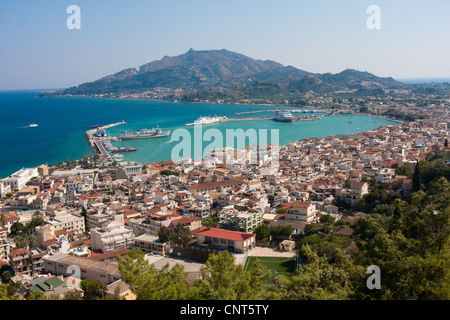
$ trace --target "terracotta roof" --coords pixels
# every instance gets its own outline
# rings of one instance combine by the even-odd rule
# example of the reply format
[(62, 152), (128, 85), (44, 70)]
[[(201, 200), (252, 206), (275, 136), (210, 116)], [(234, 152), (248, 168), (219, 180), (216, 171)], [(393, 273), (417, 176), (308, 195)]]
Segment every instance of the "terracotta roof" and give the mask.
[(10, 222), (20, 220), (20, 218), (16, 213), (15, 211), (9, 211), (7, 212), (2, 212), (1, 215), (2, 213), (5, 217), (6, 222)]
[(11, 251), (10, 255), (14, 258), (18, 256), (22, 256), (30, 254), (28, 253), (30, 252), (26, 249), (16, 249), (12, 251)]
[(90, 257), (91, 260), (102, 261), (102, 260), (106, 260), (111, 258), (115, 258), (117, 256), (122, 256), (126, 254), (127, 249), (120, 249), (122, 250), (118, 250), (106, 253), (97, 254)]
[(217, 238), (230, 240), (237, 241), (244, 241), (256, 235), (252, 233), (247, 233), (214, 228), (209, 228), (205, 230), (198, 232), (197, 235), (199, 235)]
[(352, 228), (345, 227), (341, 227), (343, 228), (340, 228), (333, 233), (339, 235), (349, 236), (353, 235), (354, 231)]
[(49, 246), (53, 244), (58, 240), (55, 239), (52, 239), (45, 241), (41, 244), (44, 246)]

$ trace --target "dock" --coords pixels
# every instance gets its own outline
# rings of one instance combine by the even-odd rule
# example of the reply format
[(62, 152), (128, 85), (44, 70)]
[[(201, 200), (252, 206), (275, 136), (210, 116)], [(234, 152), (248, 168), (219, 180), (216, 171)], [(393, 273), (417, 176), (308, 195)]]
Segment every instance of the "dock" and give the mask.
[[(264, 120), (271, 120), (274, 118), (272, 117), (260, 116), (262, 117), (257, 117), (237, 118), (227, 118), (211, 124), (215, 124), (224, 122), (237, 121), (243, 121)], [(294, 122), (297, 121), (311, 121), (320, 119), (326, 115), (311, 115), (309, 116), (294, 116)], [(195, 124), (193, 123), (188, 123), (184, 125), (187, 126), (192, 126)]]
[[(96, 153), (100, 154), (100, 161), (98, 162), (102, 163), (106, 161), (112, 161), (112, 158), (103, 145), (102, 140), (101, 138), (97, 137), (94, 136), (94, 133), (98, 130), (96, 129), (92, 129), (85, 132), (86, 137), (89, 145)], [(107, 125), (101, 126), (100, 127), (107, 129), (116, 126), (121, 125), (127, 123), (124, 121), (123, 121)]]
[[(327, 111), (321, 110), (316, 110), (298, 109), (288, 109), (286, 110), (292, 113), (322, 113)], [(252, 111), (238, 112), (234, 114), (236, 115), (249, 114), (253, 113), (272, 112), (282, 111), (285, 109), (277, 109), (275, 110), (256, 110)]]

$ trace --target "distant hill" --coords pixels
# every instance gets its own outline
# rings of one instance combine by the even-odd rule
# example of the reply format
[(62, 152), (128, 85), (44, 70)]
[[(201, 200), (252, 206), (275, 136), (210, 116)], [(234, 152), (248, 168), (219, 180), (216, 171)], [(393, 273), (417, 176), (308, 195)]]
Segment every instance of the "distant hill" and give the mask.
[(320, 94), (346, 90), (379, 89), (394, 89), (407, 88), (408, 85), (390, 78), (381, 78), (369, 73), (348, 69), (338, 74), (315, 74), (290, 66), (285, 66), (274, 61), (266, 61), (256, 60), (241, 54), (225, 50), (210, 50), (198, 51), (191, 49), (184, 54), (172, 57), (167, 56), (159, 60), (148, 63), (136, 68), (129, 68), (95, 81), (81, 84), (77, 86), (54, 92), (45, 93), (41, 96), (88, 95), (106, 95), (137, 94), (150, 92), (150, 96), (156, 92), (165, 92), (158, 95), (163, 98), (191, 100), (200, 99), (208, 99), (237, 98), (242, 99), (280, 97), (297, 95), (301, 96), (309, 92)]

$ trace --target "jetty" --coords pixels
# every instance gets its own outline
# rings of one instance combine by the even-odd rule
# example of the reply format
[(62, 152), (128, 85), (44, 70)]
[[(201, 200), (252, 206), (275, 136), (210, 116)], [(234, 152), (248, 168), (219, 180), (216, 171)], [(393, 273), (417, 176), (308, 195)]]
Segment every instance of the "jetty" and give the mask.
[[(274, 118), (272, 117), (262, 116), (260, 117), (256, 117), (236, 118), (227, 118), (211, 124), (221, 123), (224, 122), (239, 121), (243, 121), (264, 120), (271, 120)], [(327, 115), (306, 115), (302, 116), (294, 116), (294, 120), (292, 121), (312, 121), (317, 120), (322, 118)], [(195, 124), (193, 123), (188, 123), (184, 125), (187, 126), (192, 126)]]
[[(322, 113), (327, 112), (324, 110), (317, 110), (299, 109), (289, 109), (288, 111), (292, 113)], [(234, 114), (236, 115), (249, 114), (253, 113), (272, 112), (276, 112), (281, 110), (279, 109), (275, 110), (256, 110), (252, 111), (238, 112)]]
[[(89, 145), (96, 153), (100, 154), (100, 163), (101, 163), (114, 160), (112, 158), (105, 148), (102, 142), (102, 138), (101, 137), (97, 137), (94, 135), (97, 130), (98, 129), (92, 129), (85, 132), (86, 137)], [(123, 121), (115, 123), (102, 126), (98, 126), (103, 128), (106, 129), (127, 123), (124, 121)]]

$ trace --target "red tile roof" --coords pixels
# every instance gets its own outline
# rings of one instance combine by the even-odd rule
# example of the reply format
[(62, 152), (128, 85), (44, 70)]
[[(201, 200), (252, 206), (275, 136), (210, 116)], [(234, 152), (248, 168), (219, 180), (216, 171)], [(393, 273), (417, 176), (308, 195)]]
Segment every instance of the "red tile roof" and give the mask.
[(101, 261), (106, 260), (111, 258), (115, 258), (117, 256), (122, 256), (126, 254), (127, 249), (120, 249), (122, 250), (118, 250), (106, 253), (102, 253), (100, 254), (98, 253), (94, 255), (93, 255), (91, 251), (91, 255), (90, 259), (92, 260)]
[(209, 228), (205, 230), (198, 232), (197, 235), (199, 235), (217, 238), (230, 240), (237, 241), (244, 241), (256, 235), (252, 233), (247, 233), (214, 228)]

